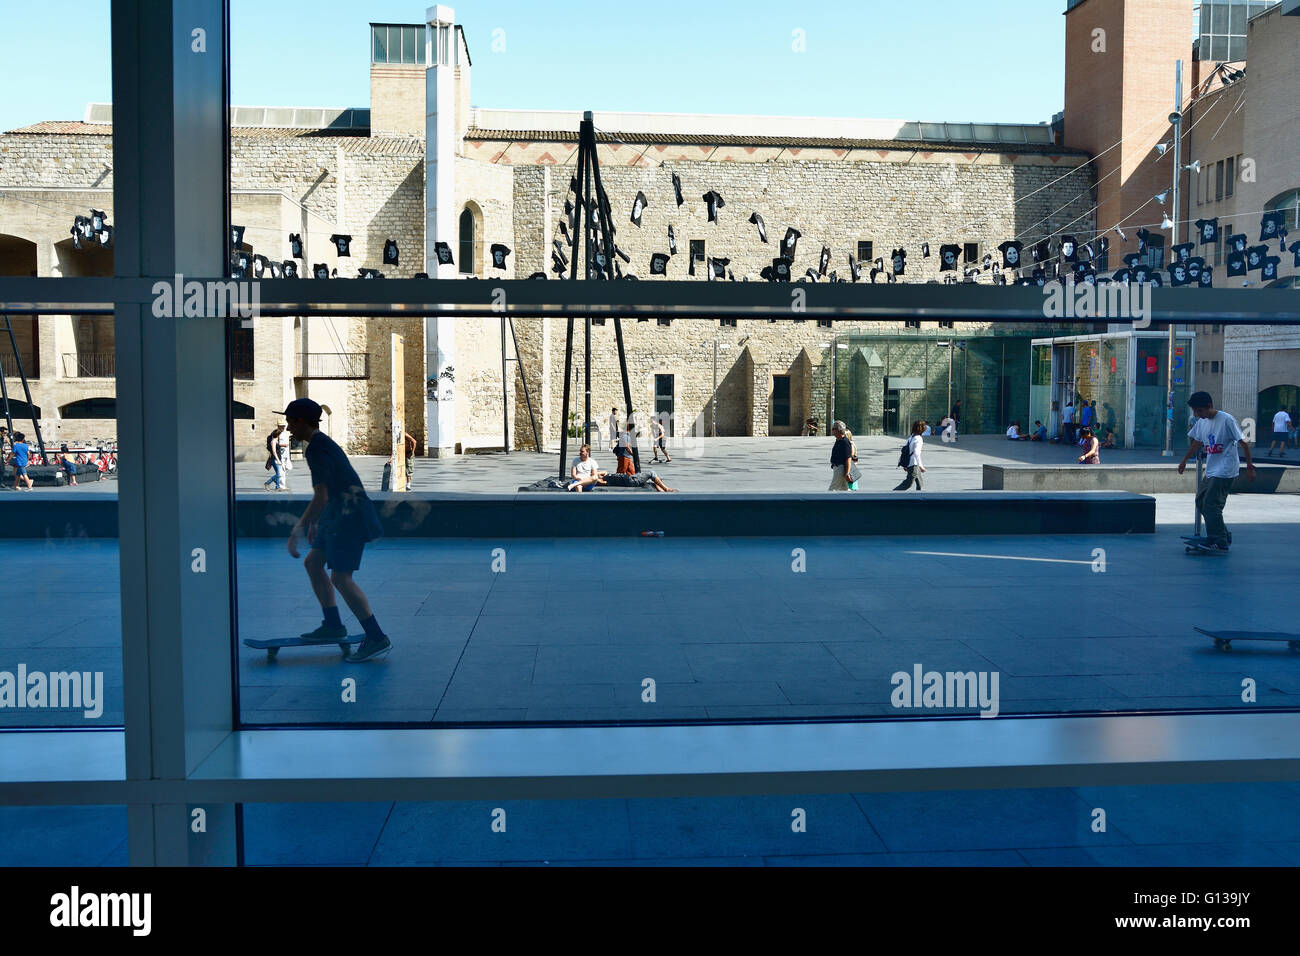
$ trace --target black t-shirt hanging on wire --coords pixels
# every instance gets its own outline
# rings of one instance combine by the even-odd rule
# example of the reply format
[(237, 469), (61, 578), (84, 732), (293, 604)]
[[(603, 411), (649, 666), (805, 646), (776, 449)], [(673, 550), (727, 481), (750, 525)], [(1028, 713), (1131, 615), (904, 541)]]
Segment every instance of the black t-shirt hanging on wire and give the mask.
[(1192, 241), (1171, 246), (1171, 250), (1173, 257), (1172, 261), (1176, 262), (1180, 261), (1184, 263), (1190, 258), (1193, 249), (1195, 245)]
[(755, 211), (751, 213), (748, 221), (756, 225), (761, 242), (766, 243), (768, 242), (764, 220), (762, 216)]
[(673, 226), (669, 224), (668, 229), (669, 255), (674, 256), (677, 254), (677, 246)]
[(1295, 268), (1300, 269), (1300, 241), (1292, 243), (1288, 250), (1290, 252), (1294, 255), (1294, 264)]
[(439, 241), (435, 243), (435, 253), (437, 261), (441, 265), (454, 265), (454, 262), (450, 246), (445, 242)]
[(1006, 269), (1019, 269), (1021, 265), (1021, 257), (1023, 246), (1021, 242), (1015, 240), (1003, 241), (997, 248), (1002, 256), (1002, 267)]
[(956, 271), (958, 258), (961, 250), (959, 245), (954, 244), (945, 244), (940, 246), (940, 264), (939, 271)]
[(1278, 267), (1281, 262), (1280, 257), (1274, 256), (1266, 256), (1263, 261), (1261, 268), (1261, 281), (1275, 281), (1278, 277)]
[(823, 246), (821, 251), (818, 270), (819, 275), (824, 276), (827, 274), (829, 265), (830, 255), (830, 251), (829, 247)]
[(682, 186), (680, 178), (678, 174), (673, 172), (671, 176), (677, 206), (680, 207), (684, 202), (684, 198), (682, 192)]
[(351, 235), (345, 235), (335, 234), (330, 236), (330, 242), (336, 245), (337, 255), (341, 257), (350, 257), (350, 243), (352, 239)]
[(1204, 288), (1213, 287), (1213, 268), (1207, 267), (1201, 270), (1199, 278), (1199, 287)]
[(646, 197), (642, 191), (638, 191), (635, 197), (631, 214), (630, 221), (640, 229), (643, 212), (648, 205)]
[(300, 234), (290, 234), (289, 239), (291, 257), (297, 259), (303, 258), (303, 244)]
[(717, 222), (717, 210), (725, 206), (725, 202), (721, 194), (715, 191), (711, 190), (703, 195), (702, 198), (707, 205), (708, 222)]
[(383, 254), (383, 261), (385, 265), (399, 266), (399, 249), (395, 240), (388, 239), (385, 243)]
[(781, 246), (783, 256), (793, 261), (796, 251), (798, 239), (801, 237), (801, 232), (793, 227), (788, 227)]
[(1185, 265), (1187, 269), (1189, 279), (1195, 283), (1200, 283), (1201, 274), (1205, 267), (1205, 263), (1203, 258), (1194, 256), (1187, 259)]
[(1240, 253), (1244, 255), (1248, 241), (1247, 234), (1241, 233), (1237, 234), (1229, 235), (1226, 241), (1228, 247), (1234, 252)]
[(1061, 256), (1065, 262), (1074, 263), (1078, 261), (1078, 245), (1077, 238), (1072, 235), (1066, 235), (1061, 237), (1060, 244)]
[(490, 246), (490, 252), (494, 267), (498, 269), (506, 269), (506, 258), (511, 252), (510, 248), (502, 244), (495, 243)]
[(904, 275), (905, 273), (907, 252), (902, 247), (891, 251), (891, 263), (894, 275)]
[(1200, 244), (1212, 244), (1217, 242), (1219, 233), (1219, 221), (1217, 217), (1210, 219), (1198, 219), (1195, 223), (1197, 234)]
[(1261, 270), (1268, 253), (1268, 246), (1261, 244), (1247, 249), (1245, 254), (1247, 263), (1248, 271)]
[(1265, 242), (1277, 237), (1284, 228), (1285, 218), (1285, 211), (1278, 210), (1265, 213), (1261, 219), (1260, 241)]
[(1232, 251), (1227, 255), (1225, 260), (1226, 268), (1226, 274), (1231, 277), (1238, 277), (1247, 275), (1247, 262), (1245, 252)]

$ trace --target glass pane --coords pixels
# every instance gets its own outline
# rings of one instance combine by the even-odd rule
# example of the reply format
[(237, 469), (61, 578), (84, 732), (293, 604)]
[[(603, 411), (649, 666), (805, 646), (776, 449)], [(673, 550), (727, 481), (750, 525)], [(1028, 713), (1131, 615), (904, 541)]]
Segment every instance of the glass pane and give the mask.
[(401, 28), (402, 56), (402, 62), (408, 64), (412, 64), (416, 62), (415, 46), (415, 28), (410, 26)]
[(1229, 27), (1229, 4), (1225, 2), (1209, 3), (1211, 15), (1210, 30), (1213, 34), (1227, 34)]
[(1247, 41), (1246, 37), (1236, 36), (1229, 38), (1229, 44), (1227, 58), (1230, 61), (1241, 61), (1246, 59), (1247, 51)]
[(439, 27), (440, 35), (440, 46), (441, 50), (439, 60), (440, 64), (450, 64), (451, 60), (450, 53), (450, 28), (446, 26)]
[(1230, 7), (1229, 33), (1236, 35), (1244, 35), (1246, 32), (1247, 8), (1244, 4), (1235, 4)]
[(388, 61), (387, 26), (377, 26), (372, 28), (372, 62), (382, 64)]
[(426, 27), (422, 25), (416, 28), (416, 50), (417, 62), (422, 65), (426, 65), (427, 54), (426, 41)]
[(1211, 50), (1211, 59), (1215, 61), (1225, 61), (1229, 59), (1228, 40), (1227, 35), (1215, 35), (1213, 39)]

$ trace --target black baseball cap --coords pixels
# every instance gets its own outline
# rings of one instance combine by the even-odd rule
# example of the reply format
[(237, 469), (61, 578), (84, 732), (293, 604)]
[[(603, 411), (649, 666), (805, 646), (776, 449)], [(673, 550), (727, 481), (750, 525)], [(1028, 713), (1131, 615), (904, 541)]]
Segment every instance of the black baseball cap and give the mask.
[(323, 412), (322, 407), (314, 401), (308, 398), (299, 398), (292, 401), (281, 414), (287, 419), (296, 418), (312, 422), (319, 422)]

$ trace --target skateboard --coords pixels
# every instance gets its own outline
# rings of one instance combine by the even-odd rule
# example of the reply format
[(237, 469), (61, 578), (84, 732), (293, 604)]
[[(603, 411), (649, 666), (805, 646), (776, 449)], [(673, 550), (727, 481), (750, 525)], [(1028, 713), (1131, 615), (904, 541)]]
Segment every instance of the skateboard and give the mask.
[(1300, 634), (1277, 632), (1232, 631), (1212, 632), (1195, 626), (1196, 631), (1212, 638), (1216, 647), (1224, 651), (1231, 651), (1232, 640), (1256, 640), (1274, 642), (1286, 642), (1292, 651), (1300, 651)]
[(1199, 537), (1195, 536), (1181, 536), (1185, 544), (1185, 553), (1212, 554), (1221, 556), (1225, 556), (1231, 552), (1211, 548), (1207, 546), (1211, 539), (1203, 536)]
[(335, 642), (345, 656), (350, 652), (352, 645), (359, 644), (365, 639), (364, 634), (348, 635), (348, 636), (337, 641), (309, 641), (300, 637), (265, 640), (244, 639), (244, 645), (256, 649), (266, 649), (268, 662), (276, 660), (279, 650), (284, 647), (301, 647), (305, 646), (316, 647), (327, 646)]

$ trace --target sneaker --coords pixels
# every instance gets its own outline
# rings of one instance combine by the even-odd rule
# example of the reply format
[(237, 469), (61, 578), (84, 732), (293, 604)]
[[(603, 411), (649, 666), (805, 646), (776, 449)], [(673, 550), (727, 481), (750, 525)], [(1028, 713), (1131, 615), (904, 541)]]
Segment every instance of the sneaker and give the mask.
[(300, 635), (304, 641), (325, 643), (336, 642), (347, 636), (347, 629), (343, 624), (333, 625), (323, 622), (319, 627), (311, 632)]
[(391, 649), (392, 645), (390, 639), (385, 635), (375, 638), (368, 635), (356, 649), (344, 658), (349, 662), (364, 662), (386, 653)]

